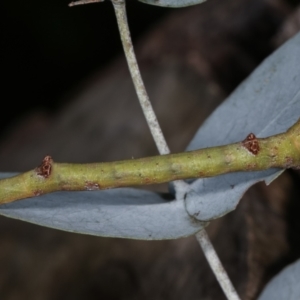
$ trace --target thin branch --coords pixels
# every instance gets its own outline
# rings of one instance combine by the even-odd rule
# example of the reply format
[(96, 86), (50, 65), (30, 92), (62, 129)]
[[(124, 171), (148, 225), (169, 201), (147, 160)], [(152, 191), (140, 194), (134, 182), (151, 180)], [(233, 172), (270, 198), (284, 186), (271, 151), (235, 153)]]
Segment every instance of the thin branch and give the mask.
[(228, 300), (238, 300), (240, 299), (226, 272), (218, 256), (213, 247), (205, 230), (202, 230), (196, 234), (196, 238), (200, 245), (208, 262), (218, 281), (220, 285)]
[(83, 0), (79, 1), (71, 2), (69, 5), (69, 7), (71, 7), (79, 5), (83, 5), (93, 3), (97, 3), (105, 1), (103, 0)]
[(182, 179), (211, 177), (230, 172), (245, 171), (257, 171), (275, 167), (282, 168), (300, 168), (300, 119), (294, 126), (285, 133), (262, 139), (254, 139), (251, 133), (243, 142), (222, 146), (174, 154), (162, 155), (145, 158), (103, 163), (81, 164), (54, 163), (51, 158), (47, 156), (40, 167), (26, 173), (13, 177), (0, 180), (0, 203), (5, 203), (20, 199), (61, 190), (80, 190), (103, 189), (139, 185), (162, 183)]
[(160, 154), (166, 154), (170, 153), (169, 147), (166, 142), (159, 124), (150, 101), (142, 79), (135, 55), (133, 47), (126, 14), (125, 2), (121, 0), (122, 1), (112, 1), (114, 7), (120, 34), (123, 46), (129, 69), (135, 88), (139, 101), (151, 132)]
[[(151, 103), (142, 79), (135, 55), (132, 42), (128, 24), (125, 3), (125, 1), (121, 0), (113, 0), (112, 2), (114, 7), (120, 34), (125, 54), (128, 64), (129, 69), (134, 85), (139, 101), (146, 119), (149, 127), (158, 149), (160, 154), (169, 154), (170, 152), (169, 148), (164, 137), (161, 129), (155, 114)], [(79, 1), (76, 1), (69, 4), (70, 7), (77, 5), (80, 5), (105, 1), (103, 0), (83, 0)]]

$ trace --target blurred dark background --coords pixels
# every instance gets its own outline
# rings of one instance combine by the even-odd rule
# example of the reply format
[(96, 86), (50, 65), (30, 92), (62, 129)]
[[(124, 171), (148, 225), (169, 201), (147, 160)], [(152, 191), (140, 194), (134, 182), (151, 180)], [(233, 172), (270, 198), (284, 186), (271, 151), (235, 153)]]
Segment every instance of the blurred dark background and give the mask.
[[(122, 52), (112, 6), (109, 2), (69, 8), (67, 1), (4, 1), (0, 2), (1, 26), (1, 89), (2, 95), (0, 115), (0, 171), (25, 171), (39, 165), (45, 154), (51, 154), (55, 161), (73, 162), (105, 161), (150, 155), (157, 153), (137, 100)], [(184, 150), (198, 128), (214, 109), (265, 58), (300, 30), (300, 0), (210, 0), (203, 4), (182, 9), (169, 9), (150, 6), (134, 1), (127, 1), (128, 17), (140, 67), (152, 102), (172, 152)], [(112, 299), (225, 299), (208, 266), (194, 237), (171, 241), (150, 242), (92, 237), (53, 230), (6, 218), (0, 216), (0, 299), (11, 300), (70, 299), (75, 300)], [(299, 202), (300, 172), (288, 170), (267, 188), (263, 183), (255, 185), (245, 195), (235, 211), (209, 225), (208, 232), (228, 272), (242, 299), (255, 299), (267, 282), (285, 266), (300, 257), (300, 237)], [(153, 189), (166, 191), (165, 185)]]
[[(13, 2), (9, 1), (1, 1), (0, 5), (1, 25), (1, 88), (5, 105), (0, 112), (0, 135), (4, 132), (7, 125), (11, 124), (21, 116), (37, 108), (53, 112), (66, 102), (66, 94), (77, 86), (88, 77), (108, 65), (115, 56), (120, 54), (122, 50), (112, 5), (108, 0), (100, 4), (93, 4), (71, 8), (67, 6), (71, 1), (59, 0), (43, 1), (31, 0), (26, 2), (18, 0)], [(132, 37), (134, 41), (171, 10), (148, 5), (132, 0), (127, 3), (128, 16), (131, 27)]]

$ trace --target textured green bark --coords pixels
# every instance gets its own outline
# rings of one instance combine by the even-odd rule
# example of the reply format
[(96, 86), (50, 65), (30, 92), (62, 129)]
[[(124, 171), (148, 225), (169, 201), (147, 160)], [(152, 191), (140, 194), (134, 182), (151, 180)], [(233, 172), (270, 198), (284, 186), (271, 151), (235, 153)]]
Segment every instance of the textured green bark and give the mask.
[(230, 172), (263, 170), (275, 167), (284, 168), (300, 168), (300, 119), (294, 126), (285, 133), (276, 135), (268, 138), (255, 140), (259, 146), (259, 152), (255, 155), (248, 151), (246, 141), (218, 147), (202, 149), (194, 151), (143, 158), (112, 162), (85, 164), (50, 163), (51, 169), (49, 176), (41, 173), (40, 167), (28, 172), (13, 177), (0, 180), (0, 204), (56, 191), (94, 190), (161, 183), (181, 179), (211, 177)]

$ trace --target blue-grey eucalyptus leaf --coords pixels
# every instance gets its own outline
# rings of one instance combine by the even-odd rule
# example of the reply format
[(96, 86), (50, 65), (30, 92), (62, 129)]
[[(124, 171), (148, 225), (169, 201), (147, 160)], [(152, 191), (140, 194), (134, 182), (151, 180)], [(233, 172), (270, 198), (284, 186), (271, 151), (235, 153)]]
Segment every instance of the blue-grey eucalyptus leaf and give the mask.
[(296, 262), (288, 266), (283, 270), (269, 282), (257, 300), (300, 300), (300, 260), (297, 260)]
[[(0, 215), (25, 221), (44, 226), (72, 232), (100, 236), (118, 237), (149, 240), (174, 239), (194, 234), (203, 228), (203, 223), (197, 221), (187, 214), (183, 201), (167, 201), (159, 194), (153, 192), (130, 188), (120, 188), (111, 190), (95, 191), (73, 192), (57, 192), (37, 197), (25, 199), (0, 206)], [(0, 178), (11, 177), (13, 174), (0, 173)]]
[(139, 1), (147, 4), (159, 6), (166, 7), (184, 7), (199, 4), (206, 1), (207, 0), (139, 0)]
[[(198, 131), (188, 147), (188, 150), (223, 145), (244, 140), (248, 134), (252, 132), (258, 137), (265, 137), (284, 132), (300, 118), (300, 33), (276, 51), (261, 64), (212, 114)], [(191, 189), (186, 198), (186, 207), (188, 212), (198, 220), (207, 221), (217, 218), (235, 209), (239, 201), (248, 188), (259, 181), (264, 181), (268, 184), (283, 172), (281, 170), (273, 169), (259, 172), (242, 172), (195, 180), (191, 185)]]

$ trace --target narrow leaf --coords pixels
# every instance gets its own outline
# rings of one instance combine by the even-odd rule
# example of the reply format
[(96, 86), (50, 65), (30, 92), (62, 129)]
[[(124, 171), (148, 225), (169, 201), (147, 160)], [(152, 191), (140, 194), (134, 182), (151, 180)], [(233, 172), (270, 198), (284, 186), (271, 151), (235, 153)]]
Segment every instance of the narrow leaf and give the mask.
[[(190, 144), (188, 150), (222, 145), (243, 140), (251, 132), (260, 137), (265, 137), (286, 131), (292, 125), (300, 118), (300, 51), (300, 33), (270, 56), (235, 90), (223, 104), (218, 107), (199, 130)], [(268, 184), (281, 174), (282, 170), (275, 169), (259, 172), (243, 172), (223, 175), (211, 178), (198, 179), (191, 184), (192, 189), (186, 199), (187, 212), (199, 220), (206, 221), (217, 218), (235, 209), (242, 196), (248, 188), (257, 182), (265, 180)]]
[[(58, 192), (33, 198), (30, 198), (0, 206), (0, 215), (1, 215), (49, 227), (72, 232), (101, 236), (117, 237), (139, 239), (153, 240), (166, 239), (173, 239), (191, 235), (203, 228), (203, 223), (195, 222), (186, 212), (183, 201), (167, 201), (159, 194), (152, 192), (129, 188), (122, 188), (112, 190), (77, 192)], [(12, 176), (13, 174), (0, 173), (0, 178), (4, 178)]]

